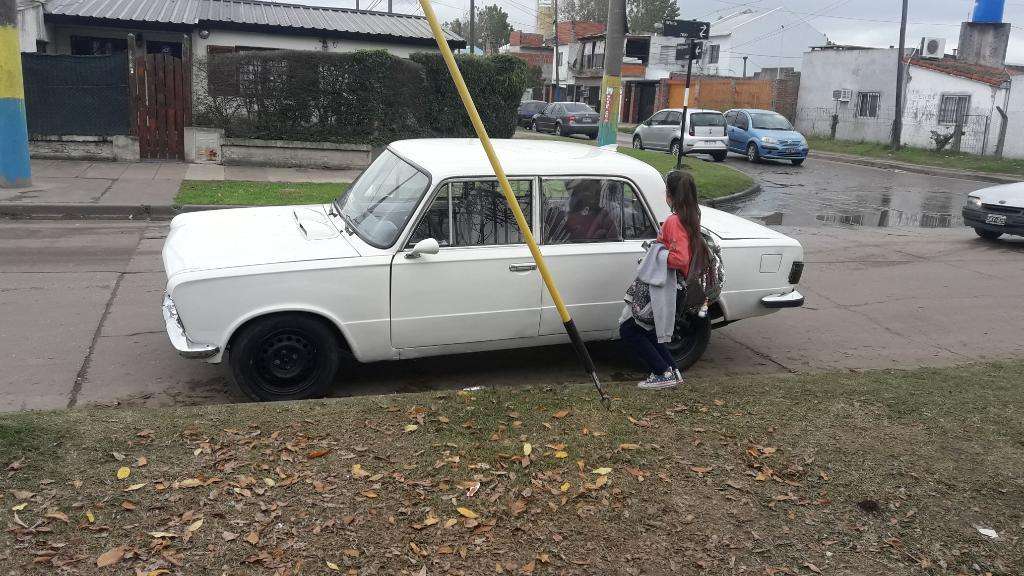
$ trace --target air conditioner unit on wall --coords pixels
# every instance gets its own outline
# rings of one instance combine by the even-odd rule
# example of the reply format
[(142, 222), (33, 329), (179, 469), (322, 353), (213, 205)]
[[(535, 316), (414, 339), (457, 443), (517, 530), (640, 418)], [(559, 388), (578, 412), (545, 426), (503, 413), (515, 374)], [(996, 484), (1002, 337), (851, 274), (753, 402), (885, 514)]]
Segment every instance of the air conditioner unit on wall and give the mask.
[(937, 59), (943, 59), (945, 52), (945, 39), (941, 38), (926, 38), (928, 37), (922, 39), (920, 50), (920, 55), (922, 58)]
[(841, 102), (850, 102), (852, 98), (852, 89), (840, 89), (833, 91), (833, 100)]

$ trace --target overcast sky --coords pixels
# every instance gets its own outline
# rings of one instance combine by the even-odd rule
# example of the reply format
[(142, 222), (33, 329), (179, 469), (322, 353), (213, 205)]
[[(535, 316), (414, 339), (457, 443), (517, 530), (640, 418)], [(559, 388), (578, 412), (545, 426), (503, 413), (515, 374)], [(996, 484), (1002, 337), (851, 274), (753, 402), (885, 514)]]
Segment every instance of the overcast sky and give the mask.
[[(838, 43), (885, 47), (898, 43), (900, 8), (900, 0), (758, 0), (751, 2), (744, 0), (678, 0), (682, 18), (706, 19), (710, 21), (740, 9), (746, 4), (763, 10), (783, 6), (794, 22), (807, 21), (826, 34), (834, 42)], [(914, 46), (925, 36), (947, 38), (947, 52), (956, 47), (960, 23), (968, 18), (975, 0), (910, 0), (908, 45)], [(1024, 64), (1024, 0), (1007, 0), (1004, 21), (1014, 24), (1007, 62)], [(536, 0), (478, 0), (478, 5), (496, 3), (509, 12), (514, 28), (534, 31)], [(442, 19), (453, 19), (468, 10), (469, 0), (433, 0), (434, 7)], [(393, 0), (395, 12), (420, 13), (418, 0)], [(350, 7), (355, 7), (355, 0), (296, 0), (300, 3)], [(386, 9), (386, 0), (359, 0), (361, 8)]]

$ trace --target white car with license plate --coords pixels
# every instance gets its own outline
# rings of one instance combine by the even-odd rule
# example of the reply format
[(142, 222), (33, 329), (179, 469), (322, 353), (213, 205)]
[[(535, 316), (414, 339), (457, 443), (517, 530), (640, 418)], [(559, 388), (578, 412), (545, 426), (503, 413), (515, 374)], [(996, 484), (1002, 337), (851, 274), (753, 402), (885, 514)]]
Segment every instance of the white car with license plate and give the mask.
[(962, 211), (965, 225), (973, 228), (980, 237), (990, 240), (995, 240), (1005, 234), (1024, 236), (1024, 182), (1020, 182), (984, 188), (971, 193)]
[[(720, 111), (700, 109), (687, 109), (686, 132), (682, 139), (684, 154), (708, 154), (717, 162), (724, 161), (728, 154), (727, 122), (725, 116)], [(663, 150), (678, 156), (683, 109), (665, 109), (659, 111), (635, 128), (632, 140), (633, 148), (642, 149)]]
[[(502, 195), (479, 142), (470, 138), (395, 141), (334, 203), (324, 205), (230, 209), (184, 214), (174, 217), (162, 252), (167, 281), (163, 310), (170, 342), (184, 356), (219, 363), (226, 357), (238, 386), (254, 400), (275, 400), (314, 397), (328, 392), (344, 357), (369, 362), (553, 344), (567, 342), (562, 323)], [(625, 155), (578, 143), (500, 139), (494, 145), (563, 297), (585, 340), (616, 339), (623, 294), (634, 275), (646, 241), (656, 237), (658, 224), (668, 216), (662, 175), (649, 165)], [(685, 368), (697, 360), (705, 351), (712, 327), (801, 305), (804, 299), (795, 289), (802, 271), (803, 249), (797, 241), (758, 224), (711, 208), (702, 208), (705, 234), (720, 246), (726, 275), (725, 290), (706, 319), (680, 315), (671, 348)]]

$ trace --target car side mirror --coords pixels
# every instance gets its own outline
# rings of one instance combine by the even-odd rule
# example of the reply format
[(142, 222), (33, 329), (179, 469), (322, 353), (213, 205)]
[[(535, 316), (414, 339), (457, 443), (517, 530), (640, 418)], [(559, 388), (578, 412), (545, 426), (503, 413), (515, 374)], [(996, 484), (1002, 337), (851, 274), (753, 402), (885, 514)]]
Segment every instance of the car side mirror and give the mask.
[(439, 254), (440, 246), (437, 240), (433, 238), (427, 238), (416, 243), (404, 256), (408, 259), (415, 259), (425, 254), (430, 255)]

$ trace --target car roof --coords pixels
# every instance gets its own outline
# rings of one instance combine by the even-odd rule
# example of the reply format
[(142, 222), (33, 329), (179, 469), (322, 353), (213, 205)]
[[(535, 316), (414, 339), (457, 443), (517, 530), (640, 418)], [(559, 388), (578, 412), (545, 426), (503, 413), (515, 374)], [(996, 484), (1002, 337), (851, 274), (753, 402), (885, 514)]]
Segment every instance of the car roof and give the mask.
[[(527, 139), (494, 139), (492, 143), (504, 170), (510, 176), (581, 175), (620, 176), (638, 180), (639, 186), (651, 185), (651, 178), (657, 178), (663, 184), (660, 174), (646, 163), (626, 155), (589, 145), (558, 141)], [(494, 172), (479, 140), (467, 138), (421, 139), (395, 141), (389, 147), (394, 153), (428, 171), (435, 181), (455, 177), (493, 176)]]
[(729, 111), (741, 111), (751, 113), (765, 113), (780, 114), (777, 112), (772, 110), (762, 109), (757, 109), (740, 108), (734, 109)]

